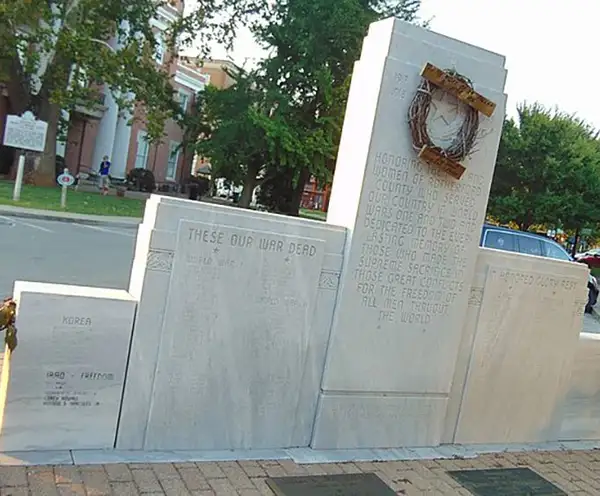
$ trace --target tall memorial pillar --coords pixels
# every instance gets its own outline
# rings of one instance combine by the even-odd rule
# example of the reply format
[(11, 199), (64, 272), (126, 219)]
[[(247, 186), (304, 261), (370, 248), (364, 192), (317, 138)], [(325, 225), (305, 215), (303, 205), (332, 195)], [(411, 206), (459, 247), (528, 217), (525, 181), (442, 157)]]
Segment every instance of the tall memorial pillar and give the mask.
[[(503, 93), (506, 75), (504, 57), (392, 18), (372, 24), (364, 43), (360, 60), (355, 65), (327, 219), (328, 223), (345, 226), (349, 231), (343, 271), (311, 446), (317, 449), (370, 448), (438, 445), (441, 440), (450, 389), (468, 302), (470, 287), (503, 123), (506, 97)], [(408, 123), (409, 108), (422, 81), (421, 72), (427, 63), (445, 71), (450, 70), (471, 80), (475, 92), (497, 105), (489, 118), (478, 112), (477, 138), (469, 156), (460, 162), (466, 169), (458, 180), (438, 165), (431, 165), (417, 156)], [(463, 120), (473, 105), (467, 105), (446, 91), (433, 90), (426, 130), (434, 144), (447, 148), (459, 135)]]

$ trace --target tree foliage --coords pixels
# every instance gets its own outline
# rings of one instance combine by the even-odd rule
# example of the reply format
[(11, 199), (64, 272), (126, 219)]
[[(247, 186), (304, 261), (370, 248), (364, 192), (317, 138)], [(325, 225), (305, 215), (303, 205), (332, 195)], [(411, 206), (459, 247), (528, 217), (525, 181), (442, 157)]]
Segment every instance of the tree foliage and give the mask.
[[(251, 27), (257, 42), (270, 54), (252, 73), (256, 100), (246, 108), (264, 108), (264, 98), (268, 100), (268, 112), (262, 111), (246, 123), (254, 129), (248, 135), (264, 134), (266, 141), (255, 140), (252, 144), (264, 152), (261, 165), (262, 201), (272, 210), (297, 216), (304, 185), (312, 174), (321, 183), (330, 181), (333, 173), (353, 65), (360, 57), (361, 46), (370, 23), (380, 18), (395, 15), (410, 21), (415, 19), (421, 0), (284, 0), (276, 2), (264, 1), (271, 7), (260, 10), (262, 14)], [(200, 149), (210, 158), (218, 156), (223, 147), (222, 141), (215, 150), (210, 148), (218, 142), (201, 141)], [(231, 167), (241, 167), (243, 171), (247, 169), (247, 163), (254, 153), (230, 163)], [(211, 119), (211, 124), (230, 122), (231, 116), (225, 113)], [(233, 132), (230, 136), (232, 149), (237, 135)], [(224, 171), (222, 163), (219, 170)]]
[(596, 226), (600, 221), (600, 144), (593, 129), (579, 119), (561, 112), (548, 110), (537, 104), (531, 105), (522, 104), (518, 109), (518, 120), (508, 119), (504, 124), (488, 206), (488, 214), (502, 223), (515, 222), (525, 231), (532, 225), (543, 225), (571, 230)]
[[(169, 3), (152, 0), (137, 0), (130, 2), (117, 0), (0, 0), (0, 82), (7, 87), (12, 113), (21, 113), (26, 110), (33, 110), (38, 117), (49, 122), (45, 170), (53, 171), (56, 136), (62, 110), (72, 110), (77, 105), (92, 105), (97, 98), (99, 88), (106, 84), (122, 107), (132, 107), (134, 102), (127, 99), (133, 94), (136, 102), (144, 104), (150, 138), (158, 138), (162, 136), (165, 121), (170, 118), (180, 121), (185, 119), (173, 97), (173, 90), (168, 65), (158, 66), (153, 57), (159, 42), (152, 27), (152, 19), (158, 18), (158, 10)], [(229, 44), (237, 26), (254, 7), (253, 0), (197, 0), (194, 11), (170, 24), (167, 30), (160, 36), (168, 51), (174, 51), (198, 37), (203, 47), (216, 40)]]

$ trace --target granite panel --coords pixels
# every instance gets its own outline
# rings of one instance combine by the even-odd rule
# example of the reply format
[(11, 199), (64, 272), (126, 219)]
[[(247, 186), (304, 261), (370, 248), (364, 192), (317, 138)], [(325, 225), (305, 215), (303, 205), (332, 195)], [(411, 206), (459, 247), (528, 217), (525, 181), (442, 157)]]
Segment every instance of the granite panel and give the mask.
[[(409, 29), (394, 20), (372, 25), (355, 68), (337, 163), (327, 222), (349, 228), (347, 247), (312, 446), (318, 448), (365, 448), (410, 446), (416, 444), (440, 444), (463, 326), (471, 297), (470, 288), (504, 116), (506, 97), (503, 93), (506, 74), (501, 57), (430, 32), (406, 36)], [(408, 108), (420, 81), (420, 71), (426, 61), (444, 68), (453, 68), (473, 81), (479, 91), (498, 105), (492, 118), (481, 117), (477, 145), (463, 164), (467, 171), (458, 182), (437, 169), (421, 162), (416, 156), (407, 123)], [(465, 110), (456, 100), (440, 92), (434, 92), (428, 122), (429, 135), (439, 146), (448, 146), (460, 128)], [(385, 419), (389, 404), (396, 402), (403, 407)], [(353, 406), (345, 414), (341, 404)], [(361, 421), (351, 412), (361, 411)], [(335, 431), (335, 422), (345, 427)], [(413, 418), (414, 412), (425, 413)]]
[(311, 340), (311, 323), (322, 264), (324, 244), (323, 240), (181, 220), (170, 283), (145, 445), (145, 449), (262, 449), (296, 445), (295, 425), (311, 426), (314, 414), (310, 399), (302, 402), (302, 377), (306, 374), (320, 376), (321, 370), (307, 370), (307, 358)]
[(429, 446), (437, 444), (441, 436), (442, 423), (445, 415), (447, 399), (443, 397), (374, 395), (361, 395), (357, 394), (343, 395), (333, 394), (321, 395), (313, 439), (311, 445), (315, 450), (344, 449), (363, 449), (375, 446), (379, 448), (392, 448), (400, 446)]
[(528, 443), (556, 440), (556, 431), (561, 422), (555, 413), (568, 387), (572, 363), (578, 341), (583, 310), (587, 295), (587, 268), (579, 264), (550, 260), (532, 256), (482, 249), (480, 255), (486, 258), (487, 272), (482, 301), (468, 367), (454, 441), (458, 443)]
[(131, 352), (130, 366), (117, 442), (118, 449), (143, 449), (158, 357), (158, 349), (162, 333), (164, 313), (176, 249), (176, 234), (179, 221), (183, 219), (207, 222), (215, 226), (243, 227), (263, 230), (288, 235), (322, 239), (325, 243), (322, 269), (318, 277), (317, 296), (312, 314), (305, 368), (301, 377), (300, 402), (313, 415), (304, 414), (297, 417), (292, 436), (297, 445), (307, 446), (310, 441), (316, 405), (339, 282), (346, 229), (334, 226), (329, 226), (321, 222), (292, 219), (288, 222), (286, 217), (153, 195), (148, 202), (145, 212), (145, 219), (139, 231), (130, 289), (140, 300)]
[(600, 334), (580, 333), (567, 392), (557, 409), (561, 419), (560, 430), (557, 437), (561, 440), (600, 440)]
[(17, 325), (19, 345), (9, 359), (4, 360), (2, 375), (3, 394), (5, 398), (0, 444), (0, 451), (57, 450), (84, 448), (112, 448), (114, 444), (136, 304), (134, 298), (125, 291), (119, 290), (16, 281), (13, 295), (18, 305)]

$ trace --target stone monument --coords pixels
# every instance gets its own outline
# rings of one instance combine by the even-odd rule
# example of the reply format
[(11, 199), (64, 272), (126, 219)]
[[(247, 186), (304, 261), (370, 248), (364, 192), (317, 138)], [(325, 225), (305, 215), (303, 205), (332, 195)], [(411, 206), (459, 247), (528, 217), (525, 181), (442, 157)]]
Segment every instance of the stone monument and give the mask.
[(146, 212), (138, 237), (129, 291), (140, 301), (133, 337), (130, 362), (117, 443), (119, 449), (183, 450), (218, 449), (261, 449), (309, 445), (341, 267), (345, 229), (318, 222), (153, 195), (147, 203)]
[[(438, 445), (441, 440), (453, 375), (504, 116), (505, 98), (503, 91), (506, 75), (503, 57), (393, 19), (372, 23), (359, 60), (355, 65), (334, 180), (327, 222), (349, 228), (335, 318), (329, 345), (312, 446), (323, 449)], [(471, 79), (475, 90), (497, 106), (491, 117), (480, 115), (475, 147), (462, 163), (466, 169), (460, 180), (450, 176), (444, 169), (420, 159), (412, 141), (408, 123), (409, 108), (420, 84), (422, 71), (427, 63)], [(433, 93), (427, 126), (431, 139), (442, 148), (452, 142), (466, 115), (467, 105), (444, 91)]]
[(14, 290), (14, 297), (17, 303), (18, 346), (10, 358), (4, 360), (0, 393), (2, 400), (3, 412), (0, 439), (0, 451), (80, 449), (106, 449), (114, 447), (136, 306), (136, 302), (126, 291), (120, 290), (17, 281)]

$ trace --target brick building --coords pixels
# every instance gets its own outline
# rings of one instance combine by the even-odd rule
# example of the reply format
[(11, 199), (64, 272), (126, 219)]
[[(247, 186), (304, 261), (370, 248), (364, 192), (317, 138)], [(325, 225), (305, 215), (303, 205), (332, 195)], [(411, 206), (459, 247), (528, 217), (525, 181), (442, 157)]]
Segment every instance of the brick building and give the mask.
[[(146, 126), (143, 106), (137, 104), (134, 109), (134, 122), (130, 124), (131, 114), (129, 109), (120, 109), (107, 87), (98, 90), (97, 104), (86, 107), (76, 107), (70, 112), (63, 111), (63, 117), (69, 122), (66, 142), (57, 141), (57, 156), (64, 157), (66, 165), (73, 174), (97, 170), (104, 155), (108, 155), (112, 160), (111, 177), (124, 179), (130, 169), (139, 167), (153, 171), (157, 183), (181, 183), (190, 175), (194, 154), (179, 148), (184, 136), (183, 131), (172, 119), (165, 124), (164, 137), (160, 142), (151, 144), (146, 139)], [(165, 44), (161, 42), (161, 33), (183, 13), (184, 3), (180, 0), (159, 7), (156, 18), (151, 22), (160, 45), (155, 53), (155, 62), (169, 70), (178, 101), (188, 112), (193, 108), (195, 95), (211, 83), (221, 88), (232, 83), (222, 66), (230, 64), (225, 61), (209, 61), (201, 65), (185, 63), (166, 50)], [(11, 113), (7, 96), (0, 87), (0, 137), (4, 132), (5, 115)], [(13, 151), (0, 146), (0, 162), (5, 154), (5, 163), (12, 163), (11, 158)], [(117, 47), (117, 39), (107, 41), (113, 47)], [(134, 100), (136, 95), (128, 95), (129, 99)]]

